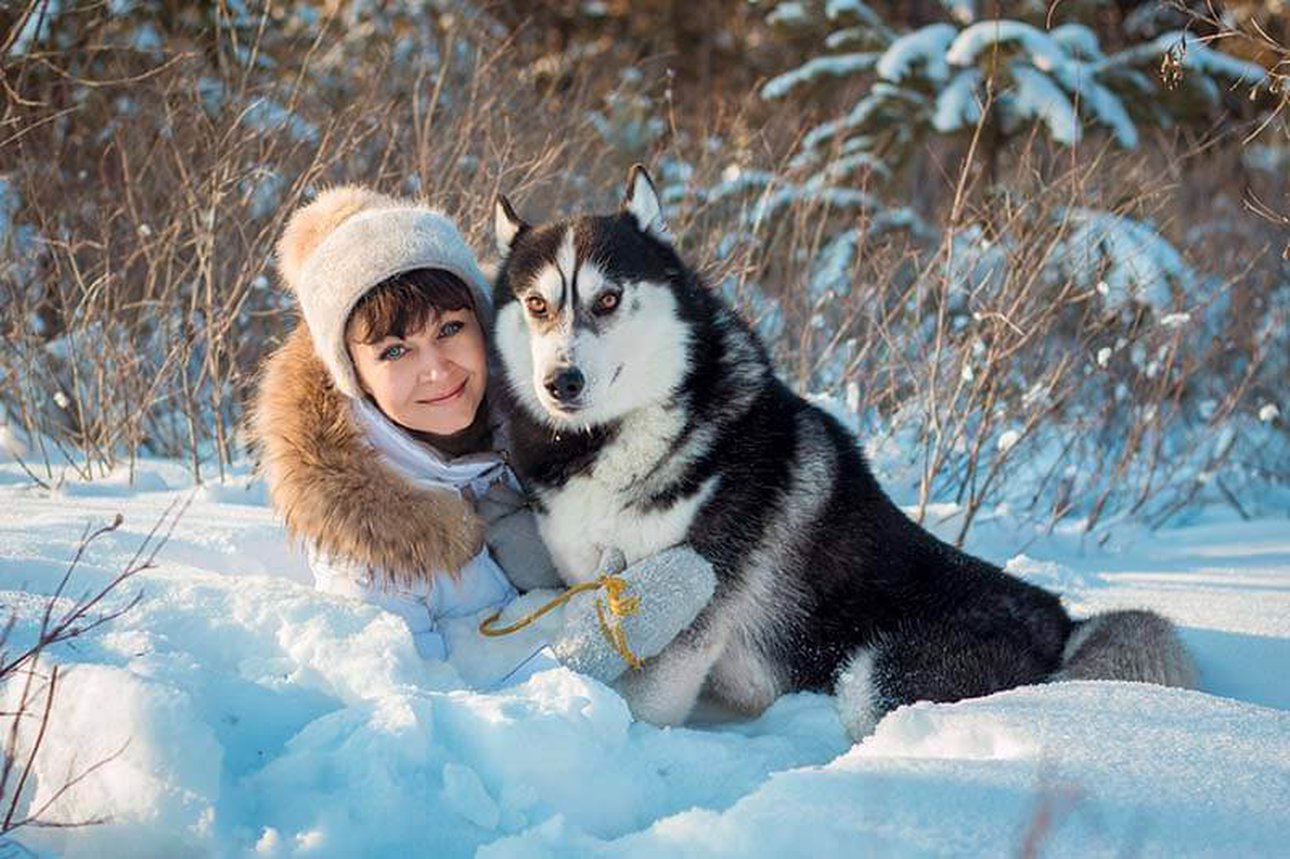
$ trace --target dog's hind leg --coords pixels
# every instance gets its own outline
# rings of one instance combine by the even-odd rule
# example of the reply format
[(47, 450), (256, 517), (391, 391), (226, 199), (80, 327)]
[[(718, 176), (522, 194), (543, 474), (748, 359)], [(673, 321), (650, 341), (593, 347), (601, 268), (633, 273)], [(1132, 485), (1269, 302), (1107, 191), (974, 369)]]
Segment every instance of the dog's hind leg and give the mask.
[(867, 736), (889, 711), (916, 701), (951, 702), (1045, 680), (1050, 667), (1035, 653), (1006, 636), (985, 636), (978, 632), (942, 623), (912, 623), (885, 634), (871, 644), (857, 649), (839, 672), (834, 687), (844, 726), (855, 741)]
[(683, 724), (693, 709), (708, 675), (720, 655), (725, 644), (725, 638), (710, 628), (697, 631), (693, 626), (655, 657), (646, 661), (640, 670), (628, 670), (616, 684), (635, 718), (658, 726)]
[(1061, 670), (1053, 676), (1055, 680), (1123, 680), (1186, 688), (1197, 688), (1198, 673), (1192, 658), (1183, 645), (1173, 624), (1154, 612), (1139, 610), (1123, 610), (1103, 613), (1081, 621), (1066, 643)]
[(834, 691), (842, 723), (851, 738), (857, 742), (872, 733), (883, 716), (892, 708), (875, 675), (875, 651), (869, 647), (860, 647), (839, 673), (834, 685)]

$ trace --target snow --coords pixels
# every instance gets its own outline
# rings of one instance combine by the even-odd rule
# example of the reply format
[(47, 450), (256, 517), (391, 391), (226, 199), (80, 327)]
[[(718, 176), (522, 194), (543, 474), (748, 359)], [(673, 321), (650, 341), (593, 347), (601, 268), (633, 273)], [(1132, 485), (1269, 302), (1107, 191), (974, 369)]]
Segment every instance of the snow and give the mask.
[[(22, 284), (27, 284), (26, 290), (31, 293), (35, 288), (30, 285), (34, 279), (33, 274), (38, 264), (43, 246), (40, 234), (33, 225), (22, 223), (17, 216), (22, 208), (22, 192), (15, 186), (12, 174), (0, 173), (0, 276), (9, 278), (13, 281), (15, 290), (22, 290)], [(41, 325), (40, 316), (32, 315), (33, 325)]]
[(1072, 79), (1064, 81), (1064, 86), (1077, 97), (1079, 106), (1087, 113), (1109, 128), (1117, 143), (1125, 149), (1134, 149), (1138, 145), (1139, 135), (1135, 124), (1121, 100), (1115, 93), (1094, 79), (1086, 66), (1080, 63), (1073, 63), (1069, 74)]
[(873, 68), (879, 56), (871, 52), (859, 52), (818, 57), (813, 58), (797, 68), (773, 78), (762, 87), (761, 94), (764, 99), (774, 100), (783, 98), (797, 88), (815, 83), (823, 77), (844, 78)]
[(287, 183), (280, 173), (267, 166), (260, 165), (252, 169), (240, 184), (243, 197), (249, 204), (249, 214), (252, 219), (259, 220), (269, 217), (279, 209), (283, 195), (287, 189)]
[[(1117, 855), (1128, 850), (1141, 855), (1200, 855), (1207, 845), (1229, 855), (1275, 854), (1282, 844), (1273, 831), (1249, 826), (1248, 816), (1285, 814), (1277, 805), (1287, 797), (1276, 781), (1284, 776), (1288, 721), (1284, 713), (1256, 712), (1205, 696), (1069, 683), (1060, 689), (1020, 690), (961, 705), (909, 707), (884, 720), (873, 737), (826, 764), (781, 774), (725, 812), (696, 808), (612, 843), (572, 838), (565, 827), (549, 826), (481, 852), (481, 857), (555, 856), (574, 846), (578, 855), (651, 856), (912, 855), (997, 855), (1036, 841), (1045, 856)], [(1248, 767), (1236, 782), (1213, 791), (1211, 766), (1238, 763)], [(1160, 748), (1150, 760), (1129, 762), (1119, 749)], [(1056, 818), (1047, 831), (1037, 820), (1046, 809)], [(1211, 840), (1217, 830), (1226, 836), (1220, 846)], [(1154, 779), (1163, 789), (1142, 791)], [(1198, 733), (1213, 745), (1197, 743)]]
[(982, 53), (1013, 42), (1019, 44), (1033, 66), (1042, 71), (1049, 71), (1071, 61), (1065, 50), (1053, 37), (1026, 23), (1006, 19), (983, 21), (966, 27), (952, 40), (945, 58), (951, 65), (962, 66), (973, 65)]
[(1224, 78), (1247, 85), (1256, 85), (1268, 79), (1268, 71), (1258, 64), (1243, 60), (1210, 47), (1195, 35), (1180, 30), (1160, 35), (1149, 42), (1126, 49), (1109, 58), (1106, 62), (1110, 64), (1133, 64), (1159, 62), (1159, 58), (1166, 54), (1171, 54), (1188, 70)]
[(867, 4), (856, 0), (828, 0), (825, 4), (825, 15), (828, 20), (835, 20), (845, 15), (852, 15), (856, 16), (873, 15)]
[(6, 174), (0, 174), (0, 247), (7, 250), (17, 214), (21, 207), (21, 198), (17, 190), (13, 187), (11, 178)]
[[(165, 509), (178, 500), (191, 502), (156, 561), (114, 598), (117, 607), (141, 590), (142, 601), (122, 617), (48, 654), (61, 668), (53, 722), (23, 807), (44, 802), (71, 773), (103, 761), (50, 808), (53, 820), (111, 819), (85, 828), (18, 830), (17, 841), (40, 856), (434, 856), (439, 857), (980, 855), (1032, 851), (1044, 855), (1278, 855), (1290, 820), (1290, 533), (1284, 515), (1246, 522), (1214, 509), (1188, 527), (1154, 534), (1127, 524), (1094, 540), (1067, 529), (1046, 534), (1005, 513), (981, 514), (970, 548), (1059, 593), (1076, 614), (1129, 606), (1156, 608), (1177, 620), (1203, 671), (1203, 692), (1128, 684), (1074, 683), (1025, 688), (951, 705), (918, 704), (890, 714), (862, 744), (848, 742), (831, 698), (813, 694), (787, 695), (756, 720), (660, 729), (634, 722), (615, 691), (563, 668), (542, 672), (515, 686), (489, 692), (469, 689), (454, 665), (421, 661), (401, 621), (368, 605), (319, 594), (243, 464), (227, 484), (194, 488), (181, 462), (141, 460), (132, 487), (120, 471), (92, 484), (55, 476), (52, 491), (33, 486), (17, 463), (0, 463), (0, 605), (17, 615), (12, 642), (28, 640), (85, 527), (123, 512), (126, 524), (93, 544), (72, 580), (71, 595), (101, 584), (119, 569)], [(930, 523), (944, 535), (956, 531), (954, 505), (937, 505)], [(9, 686), (0, 710), (12, 709), (16, 692)]]
[(858, 249), (859, 237), (856, 231), (846, 231), (840, 233), (828, 242), (818, 255), (818, 260), (813, 269), (808, 286), (812, 299), (817, 301), (830, 292), (838, 297), (850, 294), (852, 268)]
[[(66, 12), (63, 0), (48, 0), (30, 10), (31, 14), (26, 19), (21, 30), (13, 37), (9, 49), (16, 57), (30, 52), (33, 46), (48, 38), (55, 28), (56, 20)], [(15, 10), (20, 15), (22, 10)]]
[(1185, 323), (1189, 317), (1184, 313), (1169, 314), (1173, 301), (1173, 286), (1183, 295), (1191, 294), (1197, 276), (1177, 250), (1148, 223), (1107, 212), (1072, 207), (1058, 215), (1067, 218), (1071, 230), (1053, 256), (1082, 284), (1101, 274), (1096, 287), (1108, 310), (1117, 310), (1131, 301), (1153, 308), (1161, 317), (1161, 324), (1166, 327), (1174, 327)]
[(949, 79), (950, 71), (946, 49), (955, 41), (958, 31), (952, 24), (936, 23), (897, 38), (883, 54), (876, 67), (878, 74), (888, 81), (899, 82), (916, 66), (922, 66), (924, 76), (934, 83), (942, 83)]
[[(986, 73), (981, 66), (1001, 47), (1007, 50), (1011, 80), (998, 99), (1005, 129), (1014, 131), (1027, 120), (1042, 121), (1056, 141), (1072, 146), (1080, 139), (1081, 115), (1107, 128), (1119, 145), (1130, 150), (1140, 143), (1136, 124), (1119, 95), (1098, 78), (1109, 71), (1136, 83), (1141, 75), (1123, 67), (1131, 56), (1123, 53), (1112, 60), (1103, 55), (1095, 33), (1083, 25), (1065, 24), (1046, 32), (1020, 21), (989, 19), (962, 28), (942, 21), (890, 39), (881, 54), (855, 53), (817, 57), (773, 79), (761, 89), (764, 98), (777, 99), (824, 76), (850, 77), (872, 66), (880, 79), (846, 116), (821, 125), (804, 136), (801, 149), (807, 153), (826, 147), (831, 141), (873, 121), (880, 110), (904, 101), (897, 109), (927, 115), (933, 130), (949, 134), (975, 125), (982, 117)], [(1222, 59), (1206, 60), (1206, 69), (1225, 67)], [(851, 42), (851, 38), (840, 38), (828, 45)], [(800, 155), (792, 166), (802, 166)]]
[(933, 127), (939, 132), (946, 133), (974, 126), (982, 118), (981, 103), (977, 91), (978, 87), (983, 83), (983, 76), (979, 69), (969, 68), (955, 74), (952, 80), (938, 93), (932, 120)]
[(894, 33), (880, 15), (867, 4), (858, 0), (825, 0), (825, 17), (829, 22), (845, 20), (858, 24), (850, 30), (859, 31), (888, 43), (894, 37)]
[(857, 174), (871, 173), (885, 179), (890, 177), (891, 169), (879, 157), (868, 151), (862, 146), (855, 146), (861, 140), (854, 138), (842, 147), (842, 151), (853, 150), (861, 150), (829, 160), (817, 176), (822, 181), (844, 185)]
[(252, 130), (264, 133), (286, 130), (294, 142), (305, 143), (316, 143), (320, 135), (318, 129), (295, 113), (289, 108), (274, 100), (267, 98), (256, 98), (242, 111), (242, 121)]
[(976, 0), (941, 0), (941, 4), (953, 19), (964, 25), (970, 24), (977, 18), (977, 5)]
[(859, 101), (847, 115), (836, 120), (823, 123), (813, 128), (804, 136), (800, 148), (804, 154), (826, 149), (840, 132), (845, 132), (861, 127), (870, 121), (879, 111), (893, 103), (903, 102), (920, 108), (926, 103), (926, 96), (882, 81), (874, 84), (868, 95)]
[(803, 3), (791, 0), (787, 2), (780, 2), (766, 17), (767, 23), (773, 26), (804, 26), (810, 19)]
[(1105, 56), (1101, 49), (1099, 40), (1095, 32), (1088, 26), (1076, 23), (1066, 23), (1055, 27), (1048, 34), (1052, 40), (1063, 47), (1072, 55), (1087, 60), (1103, 60)]
[[(1136, 126), (1118, 95), (1097, 80), (1097, 74), (1109, 66), (1093, 31), (1081, 25), (1065, 24), (1046, 33), (1028, 24), (1007, 20), (992, 20), (970, 25), (953, 38), (945, 57), (950, 65), (973, 67), (985, 52), (1000, 45), (1019, 45), (1024, 56), (1011, 64), (1017, 89), (1009, 101), (1017, 118), (1041, 118), (1049, 127), (1054, 139), (1070, 145), (1078, 140), (1078, 118), (1067, 94), (1074, 97), (1083, 112), (1107, 127), (1123, 148), (1136, 148), (1139, 138)], [(939, 105), (935, 125), (938, 130), (954, 130), (976, 121), (960, 107), (970, 95), (962, 90), (968, 85), (960, 75), (950, 87), (960, 89), (945, 106)]]
[[(828, 3), (825, 18), (830, 23), (842, 16), (866, 22), (856, 27), (851, 20), (825, 37), (826, 52), (849, 48), (850, 52), (819, 55), (769, 80), (759, 92), (765, 100), (782, 100), (824, 81), (866, 77), (871, 68), (876, 79), (844, 115), (835, 115), (805, 132), (788, 169), (807, 173), (809, 182), (854, 187), (856, 174), (874, 175), (880, 182), (893, 173), (903, 154), (917, 147), (927, 130), (946, 135), (972, 128), (982, 120), (988, 82), (997, 87), (994, 104), (1004, 134), (1022, 133), (1031, 122), (1039, 123), (1055, 142), (1072, 147), (1082, 139), (1086, 121), (1106, 132), (1125, 150), (1140, 146), (1139, 121), (1149, 119), (1167, 127), (1174, 119), (1160, 107), (1160, 89), (1154, 81), (1166, 52), (1189, 72), (1184, 78), (1193, 95), (1215, 107), (1222, 98), (1221, 82), (1230, 87), (1263, 85), (1269, 78), (1260, 66), (1211, 48), (1206, 42), (1181, 32), (1168, 33), (1107, 57), (1094, 30), (1080, 23), (1063, 23), (1047, 31), (1023, 21), (1004, 19), (976, 21), (974, 3), (943, 0), (942, 5), (958, 24), (941, 21), (900, 35), (874, 23), (872, 9), (862, 3)], [(775, 10), (803, 24), (812, 17), (804, 4), (783, 3)], [(795, 196), (791, 192), (778, 194), (761, 212), (768, 215)], [(1151, 256), (1161, 258), (1159, 242), (1146, 238)], [(1135, 117), (1125, 100), (1131, 93), (1136, 112), (1147, 115)], [(857, 200), (840, 203), (852, 207), (865, 204)], [(1003, 78), (993, 77), (1002, 66)]]
[(1016, 88), (1005, 96), (1008, 115), (1013, 122), (1029, 119), (1043, 121), (1054, 141), (1073, 146), (1080, 138), (1080, 122), (1074, 107), (1060, 87), (1047, 75), (1027, 65), (1014, 63), (1011, 69)]

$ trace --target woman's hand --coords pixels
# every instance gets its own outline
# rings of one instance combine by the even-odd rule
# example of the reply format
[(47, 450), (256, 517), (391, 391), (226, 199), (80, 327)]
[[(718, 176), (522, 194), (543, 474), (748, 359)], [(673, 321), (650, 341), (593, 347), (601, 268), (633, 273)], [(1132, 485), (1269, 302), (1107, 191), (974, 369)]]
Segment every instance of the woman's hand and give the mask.
[[(616, 575), (628, 583), (628, 589), (622, 596), (637, 600), (634, 613), (607, 619), (621, 625), (626, 645), (634, 656), (642, 660), (657, 655), (688, 627), (711, 601), (715, 591), (716, 580), (712, 565), (690, 547), (683, 545), (665, 550), (625, 568), (622, 552), (614, 548), (604, 549), (596, 575)], [(597, 612), (597, 602), (605, 599), (600, 590), (574, 596), (565, 611), (563, 632), (552, 644), (557, 657), (567, 666), (607, 683), (614, 681), (628, 668), (628, 664), (603, 629), (604, 608)]]

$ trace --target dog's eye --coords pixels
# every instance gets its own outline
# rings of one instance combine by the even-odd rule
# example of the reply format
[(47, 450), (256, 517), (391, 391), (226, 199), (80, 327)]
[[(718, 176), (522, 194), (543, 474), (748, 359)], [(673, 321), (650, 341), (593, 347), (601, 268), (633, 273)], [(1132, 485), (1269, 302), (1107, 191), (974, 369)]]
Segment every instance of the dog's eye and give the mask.
[(620, 300), (620, 295), (616, 292), (605, 292), (598, 297), (594, 305), (594, 312), (599, 315), (603, 315), (611, 313), (619, 306)]
[(525, 299), (525, 304), (530, 314), (539, 318), (543, 317), (547, 314), (548, 308), (546, 300), (540, 296), (530, 296)]

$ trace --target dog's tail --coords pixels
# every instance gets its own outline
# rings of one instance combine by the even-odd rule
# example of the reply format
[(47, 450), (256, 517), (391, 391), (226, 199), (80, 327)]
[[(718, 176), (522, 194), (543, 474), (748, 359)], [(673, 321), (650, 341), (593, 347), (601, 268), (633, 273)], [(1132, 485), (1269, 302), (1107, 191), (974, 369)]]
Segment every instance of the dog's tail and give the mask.
[(1077, 623), (1065, 646), (1062, 667), (1053, 677), (1057, 680), (1117, 680), (1143, 682), (1182, 688), (1198, 688), (1198, 672), (1191, 656), (1182, 643), (1175, 627), (1169, 620), (1153, 612), (1140, 610), (1121, 610), (1099, 614)]

